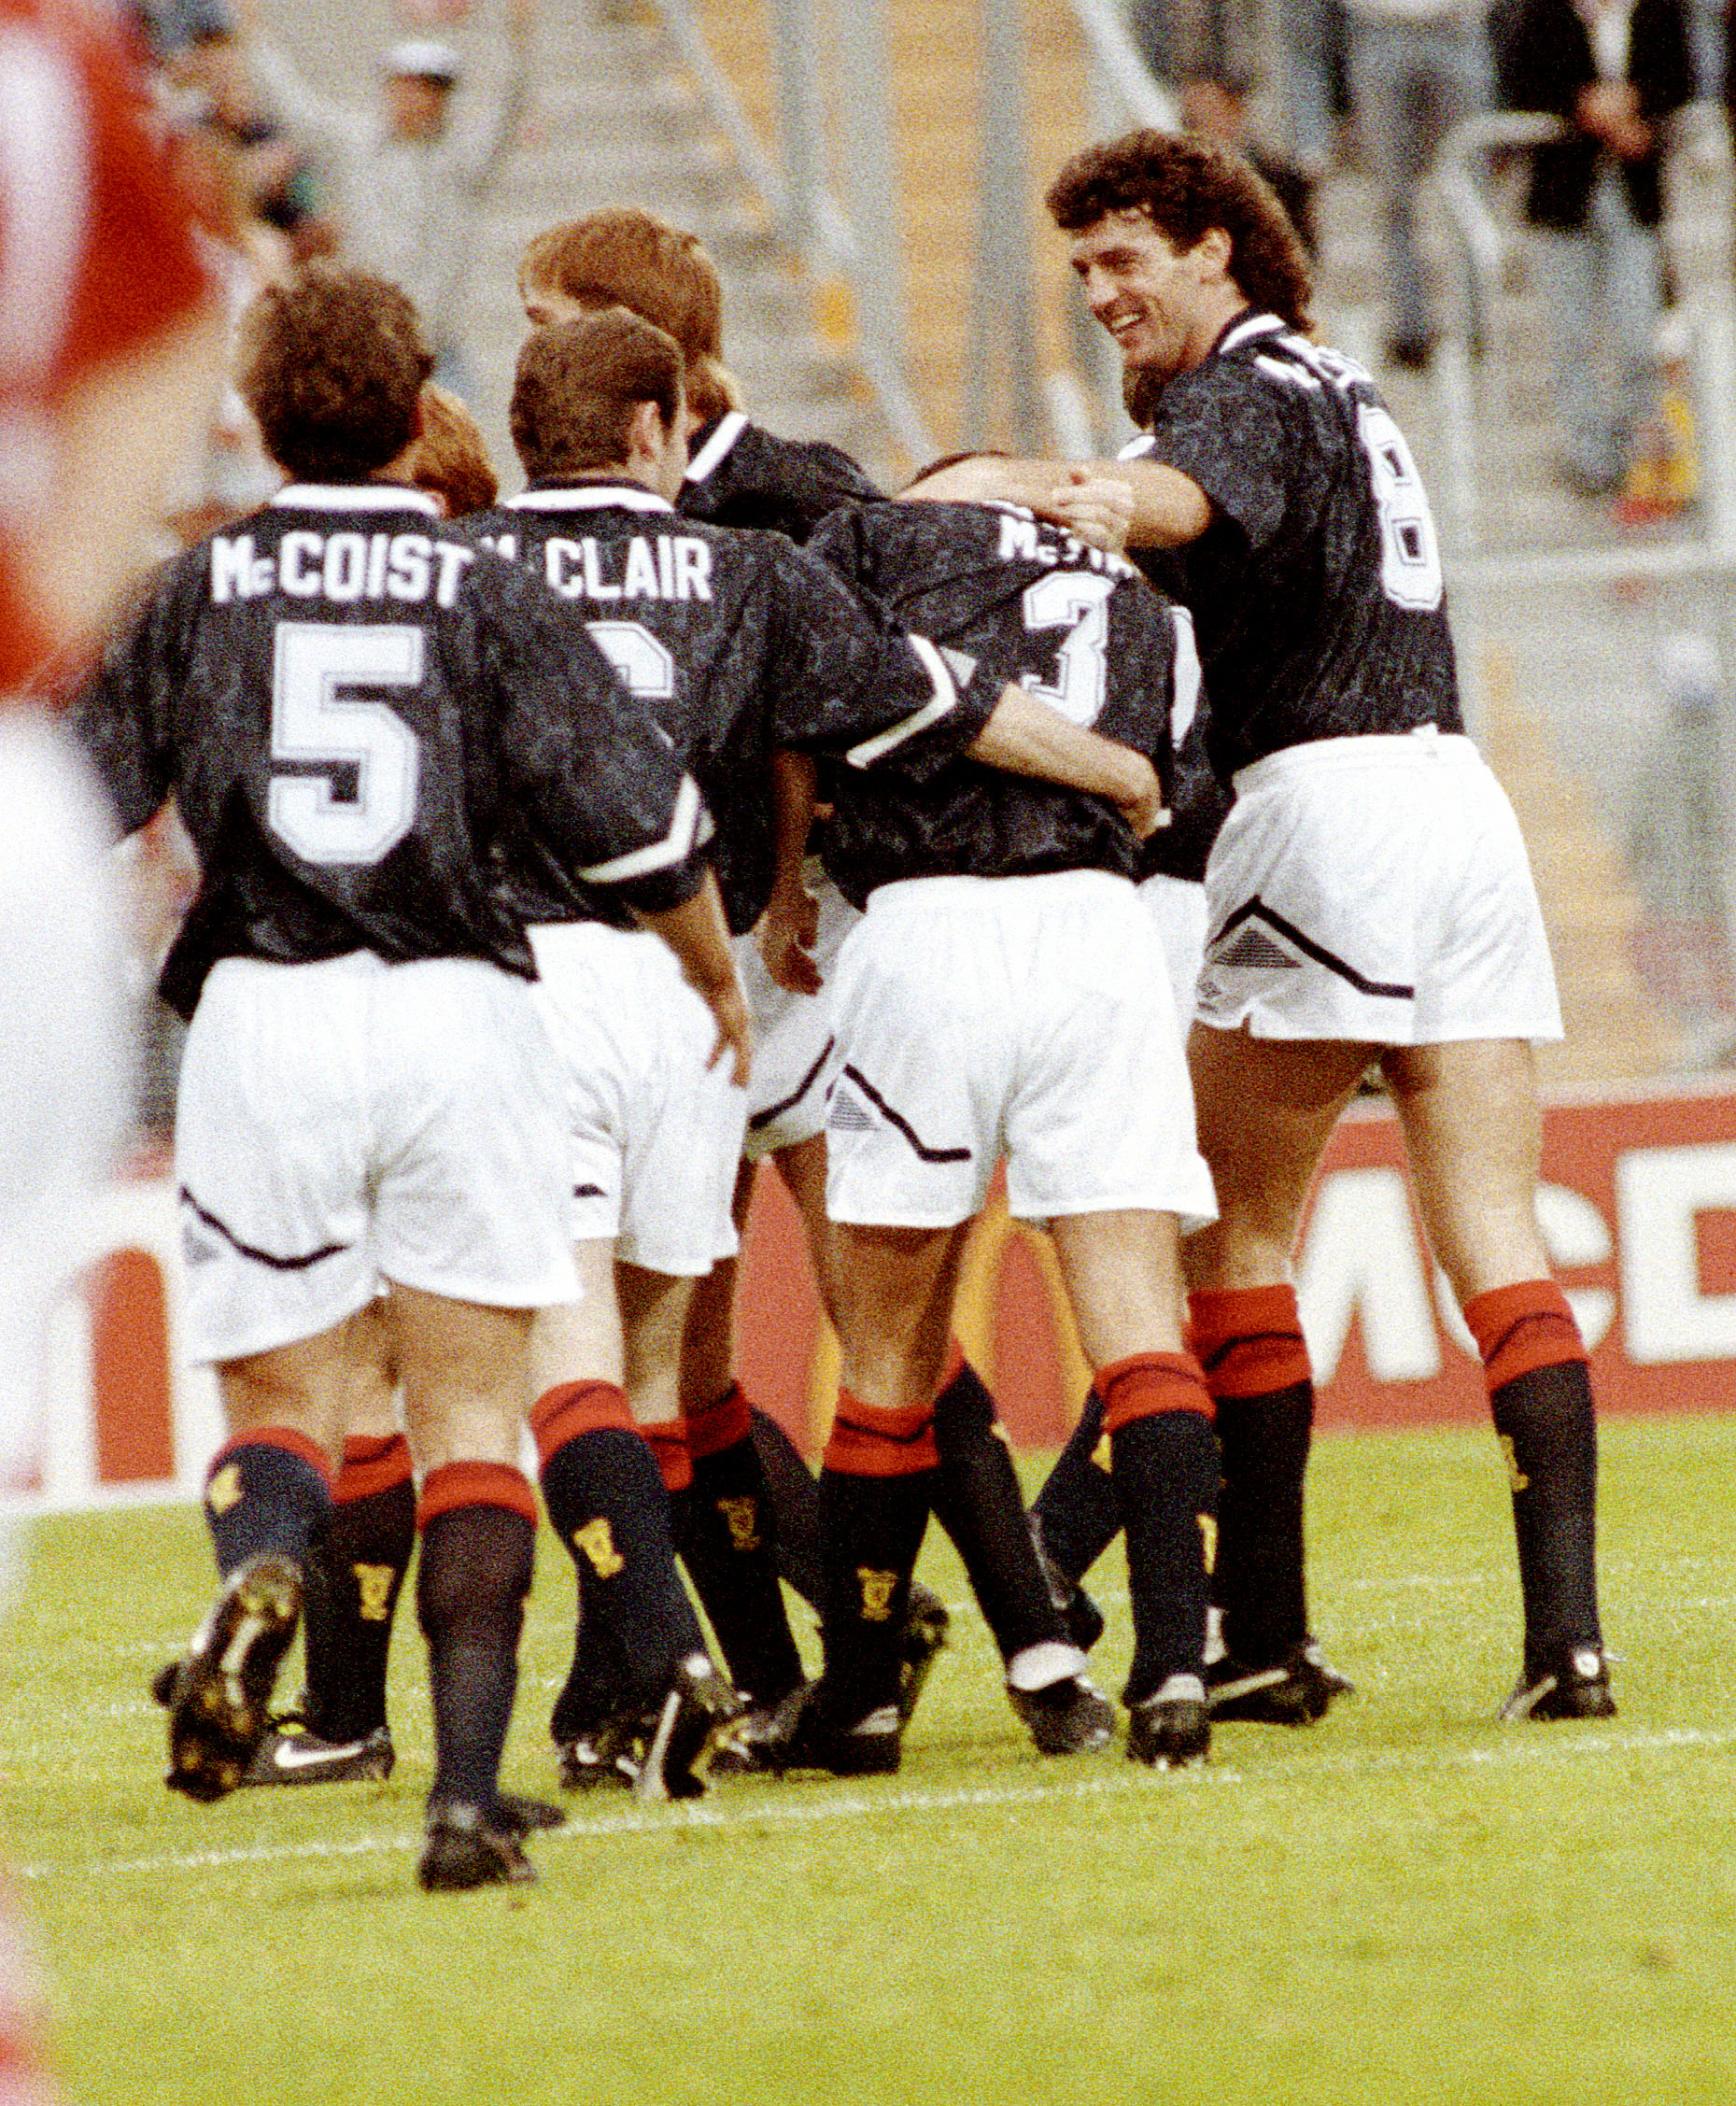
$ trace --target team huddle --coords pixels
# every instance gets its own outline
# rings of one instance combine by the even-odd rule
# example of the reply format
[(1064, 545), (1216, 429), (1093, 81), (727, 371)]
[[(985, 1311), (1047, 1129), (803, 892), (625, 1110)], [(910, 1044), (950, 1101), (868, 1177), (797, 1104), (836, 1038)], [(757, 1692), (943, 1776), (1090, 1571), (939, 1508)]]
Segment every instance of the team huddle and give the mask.
[[(1307, 268), (1277, 200), (1240, 158), (1188, 137), (1143, 132), (1076, 156), (1048, 198), (1094, 315), (1119, 344), (1139, 438), (1117, 462), (951, 459), (889, 500), (843, 454), (754, 426), (723, 361), (719, 280), (699, 243), (640, 210), (597, 212), (530, 243), (510, 427), (528, 487), (510, 502), (439, 391), (411, 303), (368, 274), (320, 266), (257, 299), (243, 326), (241, 389), (287, 484), (266, 506), (167, 564), (106, 653), (76, 722), (128, 830), (175, 799), (203, 874), (162, 983), (189, 1025), (175, 1137), (191, 1353), (216, 1364), (229, 1430), (204, 1502), (222, 1585), (185, 1654), (161, 1674), (172, 1787), (202, 1801), (245, 1787), (386, 1775), (388, 1645), (408, 1569), (428, 1651), (437, 1759), (417, 1877), (430, 1890), (533, 1878), (523, 1840), (562, 1810), (500, 1788), (538, 1508), (518, 1458), (529, 1424), (543, 1505), (577, 1576), (573, 1658), (550, 1721), (561, 1785), (684, 1799), (724, 1774), (893, 1772), (948, 1612), (912, 1575), (931, 1514), (953, 1538), (1003, 1661), (1008, 1701), (1045, 1757), (1104, 1748), (1118, 1716), (1088, 1671), (1104, 1619), (1080, 1583), (1118, 1532), (1125, 1538), (1134, 1648), (1122, 1690), (1128, 1757), (1167, 1768), (1206, 1760), (1214, 1719), (1306, 1725), (1348, 1690), (1309, 1630), (1302, 1517), (1314, 1396), (1290, 1270), (1304, 1199), (1334, 1122), (1374, 1066), (1400, 1114), (1429, 1237), (1479, 1347), (1511, 1478), (1525, 1630), (1511, 1720), (1612, 1713), (1594, 1578), (1595, 1435), (1585, 1351), (1533, 1222), (1540, 1123), (1529, 1044), (1560, 1033), (1546, 941), (1512, 812), (1462, 730), (1438, 550), (1408, 446), (1362, 368), (1312, 341)], [(1028, 1515), (985, 1387), (952, 1336), (964, 1241), (1001, 1167), (1012, 1213), (1047, 1227), (1094, 1383), (1078, 1431)], [(794, 1195), (840, 1353), (840, 1392), (818, 1480), (734, 1377), (735, 1256), (757, 1164), (769, 1155)], [(785, 1582), (818, 1610), (825, 1663), (810, 1681), (788, 1621)], [(300, 1627), (307, 1684), (294, 1714), (271, 1709), (279, 1665)]]

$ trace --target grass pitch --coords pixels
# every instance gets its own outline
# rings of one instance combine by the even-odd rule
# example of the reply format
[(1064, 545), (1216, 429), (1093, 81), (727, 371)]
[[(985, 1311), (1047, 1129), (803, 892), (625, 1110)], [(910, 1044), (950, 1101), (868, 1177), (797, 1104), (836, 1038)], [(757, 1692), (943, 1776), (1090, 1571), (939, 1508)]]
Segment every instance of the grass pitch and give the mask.
[[(1241, 2101), (1442, 2106), (1728, 2101), (1736, 2099), (1736, 1760), (1726, 1621), (1736, 1594), (1736, 1419), (1613, 1423), (1603, 1431), (1603, 1590), (1622, 1717), (1605, 1725), (1496, 1728), (1489, 1719), (1517, 1672), (1517, 1612), (1503, 1476), (1488, 1436), (1415, 1435), (1322, 1442), (1310, 1478), (1316, 1624), (1360, 1692), (1313, 1730), (1221, 1727), (1207, 1772), (1154, 1774), (1112, 1755), (1048, 1762), (1034, 1754), (1001, 1697), (995, 1661), (945, 1543), (932, 1534), (923, 1568), (958, 1612), (895, 1779), (736, 1783), (692, 1809), (641, 1810), (623, 1793), (577, 1800), (570, 1830), (533, 1841), (540, 1887), (425, 1898), (411, 1880), (430, 1746), (418, 1641), (406, 1614), (394, 1654), (398, 1772), (388, 1785), (246, 1792), (202, 1810), (163, 1791), (162, 1724), (143, 1684), (201, 1614), (213, 1582), (197, 1514), (156, 1509), (49, 1521), (36, 1531), (33, 1576), (0, 1652), (6, 1857), (44, 1938), (54, 1981), (57, 2063), (70, 2099), (89, 2106), (416, 2106), (444, 2100), (759, 2106)], [(572, 1576), (545, 1537), (507, 1774), (515, 1787), (550, 1792), (545, 1712), (565, 1663)], [(1096, 1573), (1111, 1624), (1096, 1661), (1113, 1686), (1128, 1654), (1119, 1550)]]

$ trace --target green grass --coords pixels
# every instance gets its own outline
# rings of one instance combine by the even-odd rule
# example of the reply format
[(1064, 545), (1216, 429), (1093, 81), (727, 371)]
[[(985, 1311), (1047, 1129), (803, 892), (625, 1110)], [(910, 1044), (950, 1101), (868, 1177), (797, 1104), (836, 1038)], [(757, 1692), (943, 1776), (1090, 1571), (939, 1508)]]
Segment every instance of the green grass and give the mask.
[[(624, 1794), (580, 1801), (568, 1831), (535, 1841), (541, 1887), (453, 1898), (418, 1895), (410, 1877), (430, 1757), (425, 1693), (409, 1619), (397, 1645), (398, 1773), (388, 1786), (245, 1793), (201, 1810), (162, 1791), (161, 1721), (142, 1685), (199, 1615), (211, 1584), (197, 1515), (152, 1510), (54, 1521), (37, 1530), (32, 1583), (7, 1633), (0, 1715), (6, 1852), (45, 1939), (55, 1984), (58, 2069), (78, 2102), (394, 2106), (441, 2100), (756, 2106), (1138, 2101), (1686, 2103), (1736, 2099), (1736, 1738), (1728, 1672), (1736, 1419), (1612, 1424), (1604, 1433), (1604, 1587), (1623, 1714), (1611, 1725), (1497, 1729), (1489, 1721), (1517, 1670), (1517, 1618), (1503, 1481), (1491, 1441), (1454, 1435), (1334, 1440), (1317, 1451), (1310, 1496), (1316, 1622), (1361, 1693), (1312, 1731), (1221, 1728), (1207, 1772), (1156, 1775), (1112, 1757), (1041, 1761), (1009, 1714), (975, 1611), (960, 1612), (895, 1779), (735, 1784), (690, 1812), (637, 1809)], [(519, 1788), (548, 1789), (545, 1708), (563, 1665), (571, 1576), (545, 1540), (508, 1774)], [(1106, 1684), (1125, 1665), (1125, 1610), (1118, 1552), (1097, 1574), (1112, 1621), (1097, 1657)], [(923, 1568), (956, 1606), (963, 1589), (949, 1550), (932, 1538)]]

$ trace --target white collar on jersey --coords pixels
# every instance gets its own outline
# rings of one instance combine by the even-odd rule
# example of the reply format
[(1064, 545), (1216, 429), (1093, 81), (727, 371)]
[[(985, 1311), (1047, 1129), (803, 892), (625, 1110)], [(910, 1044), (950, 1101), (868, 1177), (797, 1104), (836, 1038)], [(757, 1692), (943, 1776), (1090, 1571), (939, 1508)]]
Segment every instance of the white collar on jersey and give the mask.
[(1220, 354), (1224, 354), (1260, 336), (1283, 332), (1285, 325), (1280, 318), (1269, 313), (1249, 314), (1242, 319), (1232, 324), (1215, 347)]
[(601, 482), (539, 490), (526, 490), (508, 501), (507, 508), (527, 510), (578, 511), (610, 508), (646, 513), (672, 513), (673, 507), (666, 499), (635, 482)]
[(332, 486), (291, 484), (278, 490), (270, 501), (272, 507), (323, 511), (422, 511), (438, 519), (445, 516), (437, 501), (426, 492), (397, 484), (363, 484)]
[(730, 411), (721, 418), (716, 429), (697, 456), (691, 459), (685, 473), (685, 481), (696, 484), (710, 478), (747, 428), (749, 420), (743, 412)]

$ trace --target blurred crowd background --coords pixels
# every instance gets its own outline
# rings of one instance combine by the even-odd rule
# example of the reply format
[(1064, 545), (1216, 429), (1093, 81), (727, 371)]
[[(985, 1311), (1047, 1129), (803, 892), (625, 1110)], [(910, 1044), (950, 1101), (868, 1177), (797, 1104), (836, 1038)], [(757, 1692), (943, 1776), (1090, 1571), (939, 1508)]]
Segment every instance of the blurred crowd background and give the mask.
[[(846, 445), (889, 482), (940, 447), (986, 442), (1096, 451), (1126, 433), (1038, 200), (1063, 149), (1151, 112), (1243, 148), (1277, 189), (1318, 265), (1321, 333), (1373, 367), (1416, 447), (1441, 514), (1475, 722), (1531, 831), (1568, 997), (1570, 1046), (1556, 1079), (1586, 1081), (1723, 1067), (1733, 1045), (1729, 573), (1736, 561), (1736, 361), (1729, 196), (1732, 10), (1720, 0), (137, 0), (134, 20), (153, 109), (233, 312), (312, 255), (344, 255), (402, 282), (426, 315), (444, 384), (473, 405), (507, 489), (516, 487), (502, 410), (522, 323), (512, 283), (516, 254), (537, 228), (600, 203), (636, 202), (699, 229), (724, 268), (731, 362), (766, 423)], [(277, 482), (236, 395), (225, 389), (164, 478), (163, 548), (185, 544), (261, 502)], [(156, 868), (140, 943), (141, 990), (185, 898), (191, 873), (167, 826), (139, 852)], [(152, 1011), (141, 1130), (166, 1129), (176, 1047), (168, 1019)], [(1142, 77), (1104, 89), (1104, 53), (1121, 37)]]

